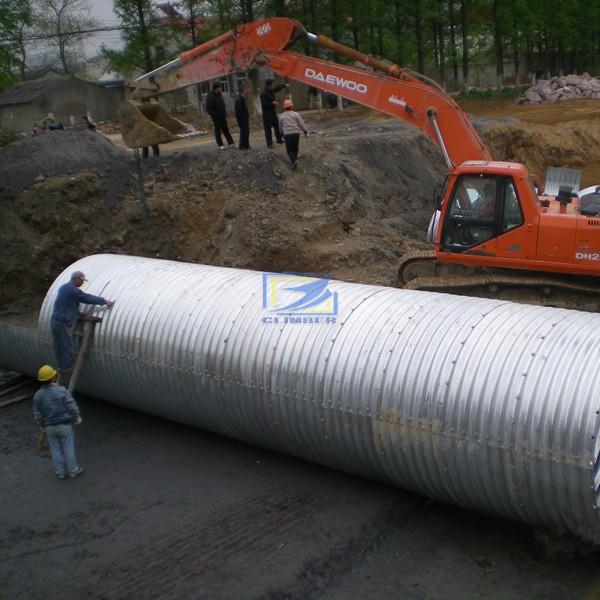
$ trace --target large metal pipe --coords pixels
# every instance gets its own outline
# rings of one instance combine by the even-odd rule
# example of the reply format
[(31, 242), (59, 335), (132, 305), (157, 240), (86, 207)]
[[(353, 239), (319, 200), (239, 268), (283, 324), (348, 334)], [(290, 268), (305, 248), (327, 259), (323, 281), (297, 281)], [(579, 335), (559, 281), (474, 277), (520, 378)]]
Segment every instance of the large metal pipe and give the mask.
[(339, 313), (327, 322), (286, 322), (263, 306), (264, 288), (272, 302), (271, 280), (256, 272), (117, 255), (98, 255), (84, 258), (69, 267), (52, 285), (41, 309), (38, 338), (30, 339), (31, 333), (6, 327), (0, 330), (0, 365), (33, 374), (37, 366), (51, 358), (49, 317), (57, 289), (74, 269), (82, 269), (90, 280), (85, 290), (117, 300), (114, 308), (97, 328), (77, 389), (96, 397), (413, 490), (430, 497), (536, 525), (569, 532), (599, 543), (598, 492), (599, 483), (600, 315), (495, 301), (330, 281), (328, 289), (337, 295)]

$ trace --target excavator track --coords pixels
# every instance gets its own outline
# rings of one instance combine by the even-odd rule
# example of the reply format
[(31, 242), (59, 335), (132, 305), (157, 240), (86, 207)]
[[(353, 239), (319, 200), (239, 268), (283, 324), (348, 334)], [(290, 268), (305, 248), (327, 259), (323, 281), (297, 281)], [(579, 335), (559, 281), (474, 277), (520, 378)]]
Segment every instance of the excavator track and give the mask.
[(600, 312), (600, 285), (596, 285), (588, 279), (581, 281), (573, 277), (548, 276), (520, 271), (513, 271), (464, 266), (438, 262), (434, 251), (426, 250), (409, 252), (400, 259), (398, 272), (401, 286), (406, 289), (440, 292), (462, 295), (500, 299), (523, 303), (581, 310), (592, 312)]

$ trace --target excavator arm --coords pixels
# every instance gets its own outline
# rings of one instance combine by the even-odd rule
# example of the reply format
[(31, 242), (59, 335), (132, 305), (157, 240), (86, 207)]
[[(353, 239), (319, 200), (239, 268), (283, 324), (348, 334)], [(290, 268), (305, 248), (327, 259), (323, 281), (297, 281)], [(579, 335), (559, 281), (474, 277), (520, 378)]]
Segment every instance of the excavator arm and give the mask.
[[(266, 65), (277, 74), (335, 94), (357, 103), (399, 118), (420, 129), (439, 145), (449, 168), (459, 165), (468, 160), (492, 160), (491, 153), (479, 136), (466, 115), (454, 100), (433, 81), (409, 69), (390, 64), (361, 53), (328, 38), (307, 32), (299, 22), (284, 18), (275, 18), (242, 25), (181, 55), (176, 59), (140, 77), (129, 84), (130, 98), (142, 101), (201, 82)], [(367, 68), (339, 64), (290, 51), (289, 46), (302, 38), (362, 64)], [(124, 138), (130, 146), (138, 147), (135, 140), (125, 126)]]

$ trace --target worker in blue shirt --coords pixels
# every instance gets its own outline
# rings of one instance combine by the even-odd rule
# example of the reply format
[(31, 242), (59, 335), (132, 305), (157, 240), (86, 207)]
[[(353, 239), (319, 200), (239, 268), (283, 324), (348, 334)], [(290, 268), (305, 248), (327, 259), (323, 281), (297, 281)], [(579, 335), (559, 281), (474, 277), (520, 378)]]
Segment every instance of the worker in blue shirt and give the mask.
[(61, 374), (69, 373), (73, 369), (75, 361), (72, 334), (74, 325), (78, 315), (79, 304), (105, 305), (111, 309), (113, 302), (102, 297), (86, 293), (79, 289), (86, 280), (84, 273), (79, 270), (72, 273), (70, 281), (59, 288), (51, 317), (51, 328), (58, 369)]
[(34, 417), (41, 430), (46, 434), (52, 458), (55, 473), (59, 479), (64, 479), (67, 475), (72, 478), (79, 476), (84, 471), (78, 464), (75, 452), (74, 436), (72, 424), (79, 425), (82, 421), (77, 404), (67, 389), (56, 383), (58, 374), (56, 370), (50, 365), (43, 365), (38, 372), (38, 379), (43, 385), (35, 394), (33, 400), (33, 409)]

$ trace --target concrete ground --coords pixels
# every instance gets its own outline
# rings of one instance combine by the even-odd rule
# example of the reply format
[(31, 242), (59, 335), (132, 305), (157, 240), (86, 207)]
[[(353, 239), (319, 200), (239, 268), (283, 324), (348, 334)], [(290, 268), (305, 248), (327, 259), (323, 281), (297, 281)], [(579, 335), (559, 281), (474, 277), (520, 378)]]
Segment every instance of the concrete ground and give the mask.
[(404, 491), (98, 401), (80, 399), (84, 422), (77, 430), (80, 461), (87, 471), (78, 479), (59, 481), (53, 474), (49, 459), (34, 450), (37, 435), (28, 401), (0, 411), (0, 441), (2, 485), (0, 489), (0, 596), (1, 600), (158, 598), (195, 599), (215, 598), (282, 599), (476, 599), (600, 598), (599, 560), (588, 550), (572, 540), (553, 545), (540, 544), (541, 536), (524, 527), (443, 505)]

